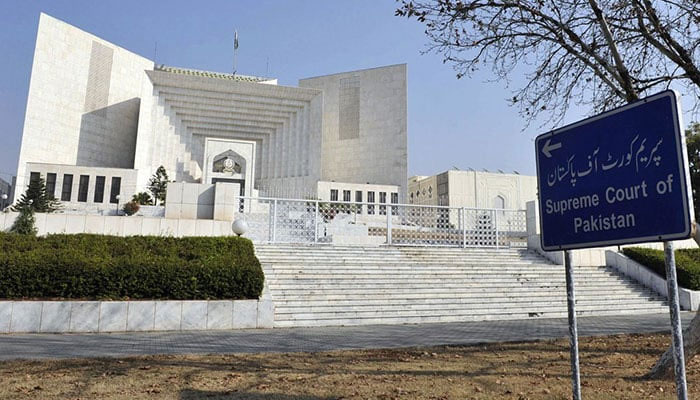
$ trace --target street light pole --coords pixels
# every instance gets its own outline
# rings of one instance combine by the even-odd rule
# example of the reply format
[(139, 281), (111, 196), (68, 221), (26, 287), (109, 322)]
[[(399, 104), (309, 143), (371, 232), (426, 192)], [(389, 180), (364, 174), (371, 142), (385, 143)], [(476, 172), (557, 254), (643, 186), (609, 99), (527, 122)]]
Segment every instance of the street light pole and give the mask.
[(116, 205), (116, 216), (119, 216), (119, 203), (120, 195), (116, 195), (115, 198), (117, 200)]

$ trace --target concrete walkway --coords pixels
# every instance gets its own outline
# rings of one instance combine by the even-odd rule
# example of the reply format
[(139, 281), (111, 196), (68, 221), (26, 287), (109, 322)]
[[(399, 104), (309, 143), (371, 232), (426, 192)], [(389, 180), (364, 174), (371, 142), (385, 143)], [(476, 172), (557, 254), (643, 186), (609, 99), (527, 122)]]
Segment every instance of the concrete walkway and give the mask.
[[(120, 357), (140, 355), (159, 354), (255, 353), (260, 352), (309, 352), (335, 350), (471, 344), (508, 341), (524, 341), (568, 337), (567, 319), (533, 319), (524, 320), (450, 323), (411, 325), (385, 325), (342, 327), (223, 331), (203, 331), (180, 333), (60, 334), (12, 334), (0, 335), (0, 360), (23, 359), (63, 358)], [(592, 336), (628, 333), (643, 333), (670, 332), (670, 320), (668, 314), (648, 314), (644, 315), (579, 318), (579, 335)], [(695, 313), (683, 312), (682, 317), (684, 326), (688, 326)]]

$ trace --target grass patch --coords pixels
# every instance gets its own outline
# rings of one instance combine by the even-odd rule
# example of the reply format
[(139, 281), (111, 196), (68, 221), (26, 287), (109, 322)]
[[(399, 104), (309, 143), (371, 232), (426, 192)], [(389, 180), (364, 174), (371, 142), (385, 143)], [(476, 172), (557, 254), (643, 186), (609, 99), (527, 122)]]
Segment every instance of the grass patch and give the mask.
[[(675, 251), (675, 256), (678, 282), (681, 287), (692, 290), (700, 290), (700, 249), (680, 249)], [(665, 279), (666, 275), (665, 268), (665, 257), (663, 251), (654, 249), (635, 247), (623, 248), (623, 253), (630, 258), (649, 268), (658, 275)]]
[[(0, 366), (0, 398), (17, 399), (251, 399), (255, 400), (330, 399), (505, 399), (522, 400), (571, 398), (569, 352), (568, 341), (563, 339), (535, 342), (385, 350), (339, 351), (316, 353), (277, 353), (195, 356), (154, 356), (114, 359), (3, 362)], [(648, 371), (670, 342), (668, 335), (622, 335), (605, 337), (585, 338), (580, 341), (582, 377), (582, 393), (585, 399), (675, 399), (674, 381), (643, 381), (638, 378)], [(700, 357), (695, 357), (688, 365), (689, 398), (700, 398)]]

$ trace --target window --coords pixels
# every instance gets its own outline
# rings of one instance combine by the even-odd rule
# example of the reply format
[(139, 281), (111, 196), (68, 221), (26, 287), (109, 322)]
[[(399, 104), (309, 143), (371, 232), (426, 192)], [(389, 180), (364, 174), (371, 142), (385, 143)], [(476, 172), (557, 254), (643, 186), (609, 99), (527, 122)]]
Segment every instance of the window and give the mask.
[(61, 201), (71, 201), (72, 187), (73, 179), (73, 175), (71, 174), (64, 174), (63, 179), (62, 188)]
[[(368, 203), (374, 203), (375, 201), (375, 192), (371, 191), (368, 191), (367, 198)], [(367, 206), (367, 213), (372, 216), (375, 212), (375, 206), (371, 204)]]
[[(506, 207), (506, 202), (505, 197), (501, 196), (502, 195), (497, 195), (494, 199), (494, 208), (501, 210), (504, 210)], [(501, 216), (505, 215), (505, 211), (498, 211), (497, 213)]]
[[(399, 204), (398, 193), (394, 192), (395, 193), (391, 193), (391, 203), (394, 204)], [(392, 213), (396, 214), (398, 212), (398, 208), (396, 207), (392, 207)]]
[[(385, 192), (379, 192), (379, 203), (383, 203), (385, 204), (387, 200), (387, 193)], [(386, 215), (386, 206), (380, 206), (379, 209), (379, 214), (382, 215)]]
[(79, 185), (78, 198), (78, 202), (87, 202), (88, 189), (89, 181), (89, 176), (87, 175), (80, 175)]
[(103, 201), (104, 196), (105, 178), (104, 176), (96, 176), (95, 190), (94, 195), (94, 202), (97, 203), (102, 203)]
[(120, 195), (121, 178), (119, 177), (112, 177), (111, 181), (110, 198), (110, 203), (114, 204), (118, 204), (119, 200), (119, 199), (116, 197)]
[(351, 200), (351, 191), (349, 190), (343, 190), (343, 201), (348, 202), (352, 201)]
[(54, 173), (47, 173), (46, 186), (46, 194), (52, 197), (55, 196), (56, 179), (57, 175)]
[(499, 209), (505, 209), (505, 198), (502, 196), (499, 195), (495, 197), (494, 202), (494, 208)]
[(338, 190), (336, 189), (331, 189), (330, 194), (330, 201), (338, 201)]
[(40, 173), (38, 172), (31, 172), (30, 175), (30, 183), (36, 181), (40, 179)]
[(361, 203), (363, 200), (363, 192), (361, 191), (356, 191), (355, 194), (355, 202)]
[[(362, 203), (363, 199), (363, 192), (361, 191), (355, 191), (355, 202), (358, 203)], [(354, 209), (357, 214), (363, 214), (364, 212), (364, 206), (361, 204), (357, 204)]]

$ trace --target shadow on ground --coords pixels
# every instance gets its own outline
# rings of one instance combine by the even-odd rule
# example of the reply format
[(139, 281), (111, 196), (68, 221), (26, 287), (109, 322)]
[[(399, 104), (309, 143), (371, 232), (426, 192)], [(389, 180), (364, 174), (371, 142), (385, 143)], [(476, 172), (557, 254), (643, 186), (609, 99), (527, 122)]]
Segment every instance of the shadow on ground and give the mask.
[(234, 392), (204, 391), (187, 389), (180, 392), (180, 400), (225, 399), (265, 400), (335, 400), (339, 397), (323, 397), (299, 395), (290, 395), (275, 393), (266, 393), (266, 394), (246, 392)]

